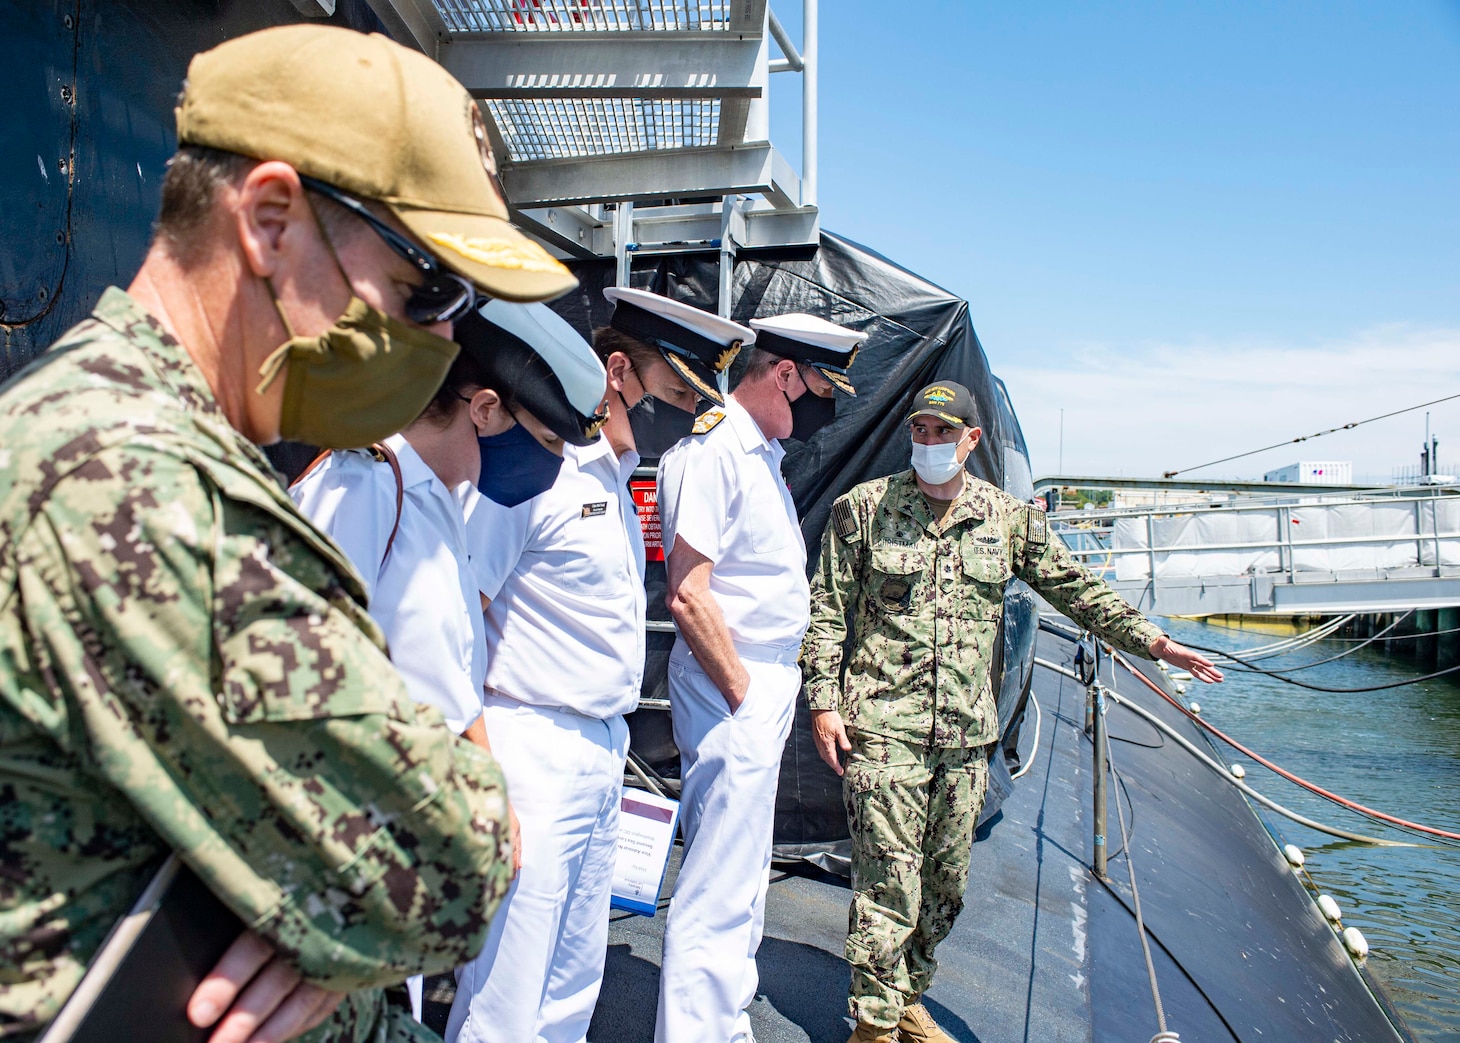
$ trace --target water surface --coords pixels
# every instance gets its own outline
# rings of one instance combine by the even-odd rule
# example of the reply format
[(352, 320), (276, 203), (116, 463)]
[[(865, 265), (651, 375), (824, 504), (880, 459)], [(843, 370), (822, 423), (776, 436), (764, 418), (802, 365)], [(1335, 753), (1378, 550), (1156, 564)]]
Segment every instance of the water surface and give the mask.
[[(1460, 673), (1385, 691), (1361, 693), (1313, 692), (1268, 677), (1232, 670), (1224, 684), (1214, 687), (1189, 681), (1187, 694), (1202, 703), (1202, 716), (1243, 744), (1296, 774), (1346, 798), (1408, 820), (1460, 833)], [(1271, 830), (1304, 850), (1313, 884), (1339, 901), (1346, 926), (1358, 926), (1372, 946), (1368, 966), (1421, 1041), (1460, 1041), (1460, 847), (1379, 848), (1339, 840), (1276, 816), (1264, 815)], [(1288, 782), (1228, 748), (1229, 761), (1246, 765), (1249, 785), (1304, 816), (1355, 832), (1401, 839), (1413, 839), (1360, 817)], [(1288, 675), (1298, 680), (1331, 688), (1359, 688), (1415, 677), (1427, 671), (1405, 657), (1384, 655), (1374, 644), (1333, 662)], [(1280, 640), (1275, 636), (1179, 619), (1161, 620), (1175, 639), (1235, 652)], [(1285, 669), (1356, 648), (1352, 640), (1324, 639), (1296, 653), (1260, 661), (1264, 667)]]

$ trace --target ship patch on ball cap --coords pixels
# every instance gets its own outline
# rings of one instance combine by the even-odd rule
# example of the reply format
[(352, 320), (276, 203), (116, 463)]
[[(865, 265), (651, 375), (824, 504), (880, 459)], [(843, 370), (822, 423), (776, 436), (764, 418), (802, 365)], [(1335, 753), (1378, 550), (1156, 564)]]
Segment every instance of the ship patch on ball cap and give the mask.
[(950, 381), (939, 381), (925, 387), (914, 396), (912, 407), (903, 423), (909, 423), (919, 415), (933, 416), (953, 426), (960, 427), (977, 425), (977, 410), (972, 394), (961, 384)]

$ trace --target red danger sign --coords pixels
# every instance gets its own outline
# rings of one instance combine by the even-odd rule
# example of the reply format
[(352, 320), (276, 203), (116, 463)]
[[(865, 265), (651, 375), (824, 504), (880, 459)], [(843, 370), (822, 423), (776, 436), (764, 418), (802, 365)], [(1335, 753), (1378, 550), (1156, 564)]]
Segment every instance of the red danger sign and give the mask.
[(664, 561), (664, 554), (662, 544), (661, 522), (657, 506), (657, 489), (655, 480), (631, 480), (629, 484), (642, 529), (646, 560), (651, 561)]

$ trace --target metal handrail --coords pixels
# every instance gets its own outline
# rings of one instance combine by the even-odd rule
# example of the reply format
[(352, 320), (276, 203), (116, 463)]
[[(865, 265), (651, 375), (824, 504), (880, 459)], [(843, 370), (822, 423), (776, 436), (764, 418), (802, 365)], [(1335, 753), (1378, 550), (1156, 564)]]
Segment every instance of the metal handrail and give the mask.
[(1079, 521), (1095, 522), (1122, 517), (1191, 515), (1218, 512), (1237, 512), (1272, 511), (1282, 507), (1303, 508), (1406, 503), (1436, 503), (1460, 498), (1454, 491), (1438, 491), (1419, 494), (1394, 493), (1369, 496), (1325, 497), (1320, 494), (1304, 498), (1316, 502), (1294, 503), (1291, 495), (1284, 495), (1280, 502), (1265, 498), (1252, 501), (1209, 502), (1197, 501), (1178, 504), (1151, 505), (1050, 512), (1047, 519), (1052, 523)]
[[(1441, 501), (1460, 501), (1453, 491), (1427, 490), (1417, 494), (1406, 490), (1389, 496), (1315, 496), (1306, 503), (1293, 503), (1292, 498), (1202, 505), (1154, 505), (1051, 513), (1050, 518), (1056, 532), (1086, 533), (1098, 544), (1093, 547), (1068, 547), (1071, 556), (1105, 575), (1116, 556), (1139, 555), (1148, 559), (1148, 581), (1157, 579), (1163, 559), (1184, 555), (1192, 557), (1218, 552), (1276, 553), (1276, 567), (1259, 567), (1255, 562), (1241, 574), (1229, 566), (1209, 574), (1234, 577), (1253, 575), (1283, 577), (1288, 584), (1297, 584), (1310, 569), (1298, 569), (1296, 554), (1304, 550), (1354, 548), (1378, 545), (1413, 545), (1413, 559), (1391, 565), (1372, 563), (1346, 572), (1391, 576), (1402, 570), (1420, 569), (1437, 578), (1460, 574), (1460, 568), (1443, 564), (1444, 550), (1460, 538), (1460, 531), (1439, 531), (1439, 508)], [(1319, 512), (1340, 506), (1412, 505), (1412, 531), (1375, 534), (1299, 536), (1295, 533), (1295, 514), (1300, 511)], [(1252, 514), (1259, 511), (1271, 536), (1263, 539), (1219, 542), (1191, 542), (1189, 529), (1166, 535), (1182, 542), (1157, 543), (1156, 519), (1213, 516), (1219, 512)], [(1143, 518), (1145, 531), (1144, 545), (1114, 546), (1114, 522), (1138, 522)], [(1331, 569), (1317, 568), (1319, 575), (1337, 575)], [(1105, 535), (1108, 546), (1099, 546), (1098, 535)], [(1075, 521), (1094, 524), (1087, 526), (1070, 524)]]
[(1426, 531), (1415, 533), (1401, 533), (1377, 536), (1363, 536), (1305, 540), (1270, 540), (1247, 543), (1227, 543), (1167, 544), (1120, 548), (1070, 549), (1071, 556), (1086, 557), (1098, 555), (1164, 553), (1182, 551), (1191, 552), (1296, 548), (1301, 549), (1309, 547), (1354, 545), (1366, 543), (1397, 543), (1421, 540), (1441, 542), (1460, 538), (1460, 531), (1435, 534)]

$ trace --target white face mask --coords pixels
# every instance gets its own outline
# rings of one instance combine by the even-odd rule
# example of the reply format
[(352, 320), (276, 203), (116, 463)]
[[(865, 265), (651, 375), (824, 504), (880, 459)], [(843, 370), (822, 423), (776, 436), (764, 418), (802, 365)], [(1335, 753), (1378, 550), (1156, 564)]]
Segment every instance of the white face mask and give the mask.
[(959, 442), (936, 444), (922, 444), (916, 442), (912, 443), (912, 465), (919, 477), (930, 485), (942, 485), (957, 476), (963, 468), (963, 464), (957, 457)]

